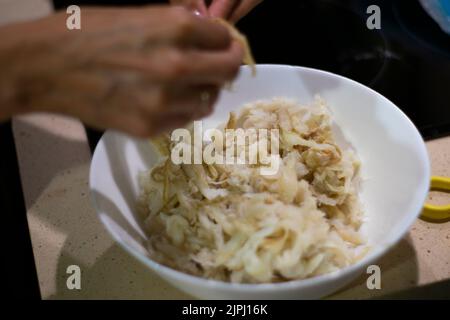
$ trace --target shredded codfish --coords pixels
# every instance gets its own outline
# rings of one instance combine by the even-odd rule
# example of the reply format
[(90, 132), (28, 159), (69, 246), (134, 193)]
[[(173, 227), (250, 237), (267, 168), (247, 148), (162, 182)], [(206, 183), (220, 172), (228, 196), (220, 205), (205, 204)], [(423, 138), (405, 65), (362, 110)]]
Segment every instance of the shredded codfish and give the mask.
[(253, 57), (251, 49), (246, 36), (239, 31), (236, 27), (227, 21), (223, 19), (219, 18), (215, 18), (214, 20), (226, 27), (228, 29), (230, 33), (232, 38), (240, 43), (243, 48), (244, 52), (243, 63), (248, 65), (251, 69), (252, 76), (256, 76), (256, 68), (255, 61)]
[(148, 245), (149, 254), (155, 260), (172, 268), (197, 276), (229, 282), (250, 283), (265, 283), (307, 278), (335, 271), (352, 264), (362, 258), (367, 247), (360, 231), (363, 213), (358, 197), (356, 182), (360, 163), (352, 150), (342, 150), (335, 142), (331, 128), (331, 115), (323, 100), (317, 99), (307, 107), (286, 99), (274, 99), (270, 101), (261, 101), (245, 105), (239, 114), (231, 113), (228, 121), (220, 128), (256, 128), (279, 129), (280, 166), (276, 174), (268, 176), (261, 175), (259, 169), (261, 165), (211, 164), (174, 165), (168, 156), (173, 145), (167, 141), (159, 146), (163, 149), (161, 162), (151, 170), (140, 175), (141, 192), (139, 206), (144, 217), (149, 238)]

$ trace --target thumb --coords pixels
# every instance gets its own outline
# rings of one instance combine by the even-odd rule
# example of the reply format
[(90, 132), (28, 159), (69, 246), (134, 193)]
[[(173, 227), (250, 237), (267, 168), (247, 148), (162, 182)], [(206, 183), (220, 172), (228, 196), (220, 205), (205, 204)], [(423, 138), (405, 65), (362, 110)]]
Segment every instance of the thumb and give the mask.
[(228, 19), (237, 5), (238, 5), (240, 1), (238, 0), (213, 0), (213, 1), (209, 7), (209, 14), (213, 17)]

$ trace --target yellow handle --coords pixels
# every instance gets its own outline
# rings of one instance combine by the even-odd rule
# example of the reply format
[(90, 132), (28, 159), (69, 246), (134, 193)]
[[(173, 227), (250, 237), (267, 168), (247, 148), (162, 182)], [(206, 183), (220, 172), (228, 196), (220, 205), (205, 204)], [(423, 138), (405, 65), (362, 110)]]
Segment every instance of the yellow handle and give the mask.
[[(425, 204), (421, 216), (421, 218), (429, 219), (434, 220), (443, 220), (450, 219), (450, 205), (438, 206), (429, 204)], [(450, 178), (444, 177), (433, 176), (431, 179), (430, 191), (440, 191), (450, 193)]]

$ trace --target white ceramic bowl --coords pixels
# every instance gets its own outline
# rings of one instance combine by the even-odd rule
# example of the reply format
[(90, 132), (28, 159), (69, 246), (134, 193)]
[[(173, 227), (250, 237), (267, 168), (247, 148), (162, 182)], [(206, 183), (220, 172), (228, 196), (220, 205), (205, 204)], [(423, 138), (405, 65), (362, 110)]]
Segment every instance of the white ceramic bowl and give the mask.
[(223, 92), (214, 113), (204, 121), (204, 128), (214, 127), (226, 120), (229, 112), (239, 108), (244, 103), (281, 96), (296, 99), (302, 103), (309, 103), (317, 93), (327, 100), (337, 124), (336, 131), (346, 137), (356, 150), (362, 162), (362, 176), (364, 180), (361, 195), (367, 217), (362, 228), (373, 248), (361, 262), (333, 273), (308, 279), (274, 284), (233, 284), (204, 279), (182, 273), (154, 262), (148, 257), (144, 246), (146, 235), (141, 227), (141, 221), (134, 209), (139, 192), (137, 174), (153, 166), (157, 160), (157, 155), (146, 141), (134, 139), (114, 131), (107, 131), (98, 144), (93, 157), (90, 174), (90, 186), (94, 205), (102, 222), (113, 237), (123, 248), (160, 276), (178, 288), (196, 297), (211, 299), (301, 299), (322, 297), (339, 289), (363, 272), (371, 264), (404, 236), (420, 212), (428, 191), (430, 174), (429, 161), (423, 139), (408, 117), (391, 102), (376, 92), (356, 82), (331, 73), (307, 68), (278, 65), (258, 65), (256, 78), (251, 78), (248, 67), (242, 67), (240, 74), (231, 92)]

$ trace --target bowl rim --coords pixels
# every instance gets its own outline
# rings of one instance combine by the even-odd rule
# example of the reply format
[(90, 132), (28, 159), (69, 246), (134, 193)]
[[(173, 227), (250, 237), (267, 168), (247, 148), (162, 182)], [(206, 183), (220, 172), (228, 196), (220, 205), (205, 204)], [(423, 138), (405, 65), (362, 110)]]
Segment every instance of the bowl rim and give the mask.
[[(430, 162), (427, 149), (423, 138), (414, 124), (404, 112), (391, 101), (376, 91), (356, 81), (334, 73), (318, 69), (299, 66), (279, 64), (257, 64), (256, 68), (273, 69), (292, 69), (316, 73), (322, 76), (333, 77), (363, 89), (376, 96), (394, 109), (407, 124), (412, 127), (415, 134), (414, 140), (418, 143), (425, 169), (423, 181), (417, 187), (423, 195), (415, 201), (415, 205), (411, 212), (405, 219), (396, 236), (388, 243), (373, 248), (364, 258), (353, 264), (332, 272), (308, 278), (272, 283), (234, 283), (211, 279), (185, 273), (159, 263), (125, 243), (114, 232), (103, 219), (108, 214), (102, 211), (97, 204), (95, 197), (96, 176), (94, 170), (98, 156), (97, 145), (92, 156), (89, 175), (90, 200), (100, 220), (115, 242), (127, 252), (139, 261), (157, 273), (167, 278), (197, 286), (208, 287), (212, 289), (227, 290), (238, 290), (242, 292), (249, 293), (259, 290), (272, 290), (277, 291), (312, 287), (329, 282), (336, 279), (348, 277), (353, 274), (356, 276), (364, 266), (369, 265), (376, 261), (403, 238), (419, 215), (424, 204), (428, 193), (431, 173)], [(107, 130), (102, 136), (99, 143), (103, 140), (105, 135), (117, 134), (116, 130)], [(248, 66), (241, 66), (241, 72), (246, 69), (250, 70)]]

